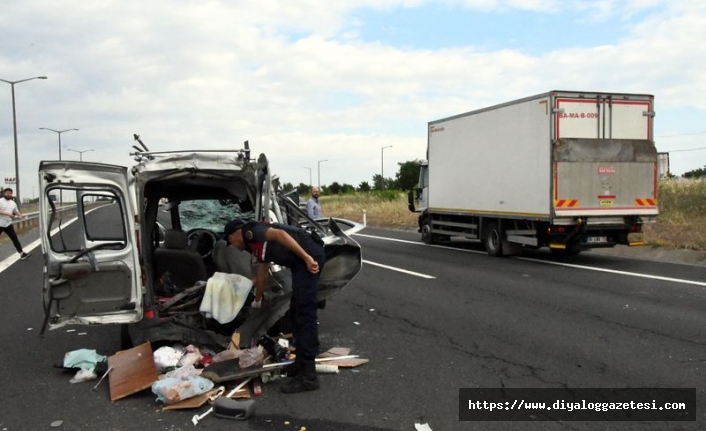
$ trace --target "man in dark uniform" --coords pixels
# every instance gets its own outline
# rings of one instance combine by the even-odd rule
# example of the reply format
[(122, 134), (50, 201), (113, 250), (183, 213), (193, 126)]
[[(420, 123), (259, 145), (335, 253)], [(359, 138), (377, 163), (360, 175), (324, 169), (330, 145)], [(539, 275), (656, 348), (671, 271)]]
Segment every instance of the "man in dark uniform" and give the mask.
[(230, 244), (241, 250), (246, 250), (256, 257), (259, 263), (255, 284), (256, 290), (253, 306), (258, 307), (267, 284), (270, 262), (290, 268), (292, 275), (292, 295), (289, 310), (293, 326), (296, 352), (296, 359), (287, 372), (289, 377), (281, 389), (285, 394), (319, 389), (319, 383), (315, 367), (315, 358), (319, 351), (317, 316), (317, 295), (319, 275), (325, 263), (325, 254), (322, 240), (316, 235), (297, 227), (276, 223), (257, 222), (253, 221), (246, 223), (236, 218), (224, 226), (224, 236)]

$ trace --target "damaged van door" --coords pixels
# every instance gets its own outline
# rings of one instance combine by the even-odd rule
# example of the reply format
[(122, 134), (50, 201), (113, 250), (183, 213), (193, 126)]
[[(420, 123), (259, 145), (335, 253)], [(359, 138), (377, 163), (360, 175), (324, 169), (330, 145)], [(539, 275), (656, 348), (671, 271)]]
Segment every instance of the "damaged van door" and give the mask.
[(132, 323), (139, 321), (143, 315), (141, 284), (137, 277), (139, 266), (133, 203), (130, 194), (126, 167), (86, 162), (42, 161), (39, 168), (40, 195), (39, 200), (40, 231), (44, 263), (43, 297), (45, 317), (42, 333), (47, 327), (53, 329), (70, 324)]

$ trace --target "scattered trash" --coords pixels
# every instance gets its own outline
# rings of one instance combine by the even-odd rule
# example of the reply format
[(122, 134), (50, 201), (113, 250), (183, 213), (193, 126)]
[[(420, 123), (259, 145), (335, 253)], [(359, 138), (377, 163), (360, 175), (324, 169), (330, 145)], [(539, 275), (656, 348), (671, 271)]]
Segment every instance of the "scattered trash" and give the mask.
[(191, 377), (179, 378), (171, 377), (155, 382), (152, 386), (152, 392), (159, 398), (157, 399), (165, 404), (170, 404), (199, 395), (209, 391), (213, 388), (214, 384), (213, 382), (202, 377)]
[(255, 404), (254, 400), (236, 400), (221, 397), (214, 402), (213, 412), (217, 417), (235, 420), (247, 420), (254, 414), (255, 408)]
[(153, 353), (155, 365), (160, 373), (161, 373), (169, 369), (177, 368), (176, 367), (179, 361), (184, 354), (184, 350), (178, 350), (172, 347), (168, 346), (164, 346), (159, 348)]
[(97, 374), (95, 373), (94, 369), (80, 369), (72, 379), (70, 379), (70, 383), (75, 384), (73, 383), (78, 383), (93, 380), (97, 378)]
[[(109, 377), (111, 402), (150, 388), (163, 405), (162, 410), (196, 409), (207, 403), (213, 404), (208, 410), (191, 418), (194, 425), (212, 412), (218, 417), (236, 420), (245, 420), (254, 413), (254, 401), (249, 398), (263, 395), (263, 385), (285, 377), (284, 368), (292, 364), (295, 350), (290, 348), (290, 341), (282, 334), (277, 337), (262, 336), (254, 347), (247, 349), (238, 349), (239, 335), (236, 331), (231, 338), (231, 344), (228, 349), (217, 353), (194, 346), (165, 346), (153, 351), (149, 342), (107, 357), (100, 355), (93, 350), (83, 349), (65, 353), (64, 368), (79, 368), (79, 373), (72, 379), (72, 383), (96, 379), (96, 365), (102, 365), (98, 372), (103, 374), (92, 390), (96, 390), (105, 378)], [(341, 368), (354, 368), (369, 361), (350, 354), (351, 349), (346, 347), (333, 347), (315, 358), (317, 373), (339, 374)], [(226, 390), (224, 385), (214, 389), (214, 385), (233, 380), (240, 381), (239, 385), (225, 396), (221, 396)], [(245, 385), (253, 380), (252, 393)]]
[(360, 325), (360, 323), (356, 321), (352, 322), (355, 324), (353, 325)]
[(93, 370), (98, 362), (102, 362), (106, 360), (106, 356), (97, 354), (96, 350), (86, 349), (80, 349), (68, 352), (64, 356), (63, 366), (67, 368), (80, 368), (88, 370)]
[(66, 332), (68, 333), (72, 332), (76, 332), (76, 329), (67, 329)]
[(368, 310), (371, 312), (374, 312), (375, 310), (376, 309), (372, 308)]
[(178, 364), (181, 367), (189, 366), (190, 365), (192, 366), (197, 363), (200, 362), (203, 357), (199, 349), (192, 345), (186, 346), (185, 354), (179, 359)]
[(242, 352), (239, 356), (239, 364), (240, 368), (244, 369), (256, 366), (262, 365), (264, 360), (264, 350), (261, 346), (258, 346), (240, 351)]
[(432, 430), (427, 423), (423, 424), (415, 423), (415, 427), (416, 431), (432, 431)]
[(66, 368), (80, 368), (76, 374), (70, 381), (70, 383), (76, 383), (88, 381), (98, 378), (95, 371), (97, 364), (106, 360), (106, 356), (100, 355), (94, 350), (88, 349), (79, 349), (66, 353), (64, 357), (63, 366)]
[(57, 420), (52, 422), (51, 421), (50, 427), (55, 428), (57, 428), (63, 425), (63, 420)]
[(27, 328), (27, 331), (31, 331), (34, 329), (30, 327), (31, 328)]
[(111, 401), (115, 401), (151, 387), (154, 382), (158, 380), (158, 372), (154, 361), (152, 349), (150, 343), (145, 343), (131, 349), (118, 352), (108, 358), (108, 366), (113, 367), (113, 371), (109, 375), (110, 391)]
[(105, 378), (113, 369), (113, 367), (109, 367), (97, 383), (93, 388), (94, 392), (100, 384)]
[(200, 375), (201, 371), (196, 369), (193, 364), (189, 364), (189, 365), (178, 368), (168, 372), (165, 374), (160, 376), (160, 379), (172, 378), (185, 379), (191, 377), (196, 377)]
[(76, 335), (82, 336), (87, 335), (87, 332), (81, 332)]
[(334, 374), (339, 373), (339, 368), (337, 365), (317, 364), (316, 363), (315, 368), (317, 373), (328, 374)]

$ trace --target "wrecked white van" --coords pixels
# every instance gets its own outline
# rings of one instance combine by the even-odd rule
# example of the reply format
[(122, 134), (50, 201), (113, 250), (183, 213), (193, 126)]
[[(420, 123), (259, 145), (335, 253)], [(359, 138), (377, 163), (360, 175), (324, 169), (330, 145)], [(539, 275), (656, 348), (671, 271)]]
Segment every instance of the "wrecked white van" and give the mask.
[(263, 155), (253, 161), (246, 142), (245, 149), (230, 151), (190, 151), (150, 152), (145, 148), (134, 153), (137, 163), (130, 171), (125, 167), (96, 163), (68, 161), (42, 161), (39, 168), (40, 192), (40, 227), (44, 265), (43, 293), (45, 316), (43, 331), (68, 325), (123, 324), (123, 345), (149, 342), (174, 342), (219, 348), (227, 346), (234, 331), (239, 331), (244, 346), (284, 321), (291, 294), (291, 278), (287, 269), (274, 266), (263, 309), (250, 309), (253, 293), (249, 290), (232, 322), (222, 323), (200, 310), (207, 280), (217, 273), (239, 273), (247, 282), (253, 273), (251, 255), (227, 246), (221, 235), (224, 224), (235, 217), (299, 225), (317, 232), (324, 239), (327, 259), (319, 284), (320, 304), (346, 286), (362, 267), (361, 247), (347, 235), (363, 228), (359, 224), (342, 219), (310, 220), (299, 208), (298, 204), (279, 191), (277, 181), (271, 177), (267, 158)]

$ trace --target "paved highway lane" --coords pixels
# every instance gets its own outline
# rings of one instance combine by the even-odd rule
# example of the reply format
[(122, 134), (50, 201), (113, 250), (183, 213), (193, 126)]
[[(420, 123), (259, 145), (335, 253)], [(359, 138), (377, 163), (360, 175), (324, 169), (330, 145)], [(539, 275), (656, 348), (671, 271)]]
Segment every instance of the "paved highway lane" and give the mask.
[(514, 422), (458, 422), (458, 387), (697, 387), (701, 406), (706, 388), (703, 375), (706, 293), (704, 267), (649, 262), (587, 254), (571, 261), (577, 265), (678, 279), (673, 281), (543, 263), (549, 257), (539, 252), (524, 258), (493, 258), (479, 252), (477, 244), (467, 242), (453, 247), (432, 247), (418, 244), (416, 234), (368, 228), (355, 237), (361, 243), (366, 263), (360, 275), (320, 313), (322, 347), (347, 346), (371, 362), (354, 370), (323, 376), (321, 391), (290, 396), (280, 395), (277, 382), (265, 386), (256, 417), (244, 424), (210, 417), (194, 429), (190, 419), (194, 412), (160, 412), (149, 390), (111, 404), (106, 381), (95, 391), (90, 390), (96, 382), (69, 384), (72, 374), (52, 367), (67, 351), (88, 347), (109, 355), (120, 349), (118, 327), (77, 327), (73, 333), (63, 328), (38, 338), (41, 321), (41, 257), (37, 249), (29, 260), (14, 263), (0, 273), (0, 362), (3, 372), (0, 378), (0, 430), (47, 429), (53, 420), (63, 420), (65, 430), (155, 430), (206, 429), (298, 430), (301, 425), (310, 430), (414, 430), (414, 423), (427, 423), (434, 430), (509, 429), (690, 429), (703, 428), (705, 409), (698, 409), (700, 423)]

